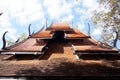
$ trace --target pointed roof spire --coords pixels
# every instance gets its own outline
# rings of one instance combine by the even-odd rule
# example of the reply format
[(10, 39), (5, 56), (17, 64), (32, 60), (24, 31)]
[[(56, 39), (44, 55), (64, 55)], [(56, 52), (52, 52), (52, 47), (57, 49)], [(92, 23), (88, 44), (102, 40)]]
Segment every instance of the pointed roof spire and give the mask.
[(2, 14), (4, 13), (0, 13), (0, 17)]
[(72, 29), (73, 27), (73, 20), (72, 22)]
[(6, 49), (6, 41), (5, 36), (8, 31), (7, 31), (3, 34), (2, 38), (3, 44), (2, 49)]
[(90, 35), (90, 24), (88, 22), (88, 35)]
[(46, 29), (47, 27), (47, 21), (48, 19), (46, 17)]
[(30, 23), (28, 28), (29, 34), (29, 38), (31, 34), (30, 26), (31, 28), (31, 24)]

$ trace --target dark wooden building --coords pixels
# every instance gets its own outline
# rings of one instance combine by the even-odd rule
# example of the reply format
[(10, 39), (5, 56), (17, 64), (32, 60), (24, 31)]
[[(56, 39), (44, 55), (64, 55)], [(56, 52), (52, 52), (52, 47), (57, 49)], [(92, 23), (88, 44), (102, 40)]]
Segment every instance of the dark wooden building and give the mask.
[[(45, 28), (47, 27), (40, 28), (42, 29), (37, 32), (33, 34), (32, 34), (26, 39), (20, 42), (8, 47), (3, 48), (0, 52), (2, 53), (0, 54), (36, 54), (47, 55), (46, 52), (47, 51), (49, 50), (50, 52), (51, 47), (48, 45), (50, 44), (52, 45), (53, 43), (53, 49), (57, 49), (56, 48), (54, 45), (54, 43), (58, 44), (56, 43), (63, 44), (61, 43), (69, 44), (71, 48), (72, 52), (72, 55), (78, 56), (82, 54), (113, 54), (118, 53), (118, 50), (114, 48), (108, 48), (102, 45), (93, 38), (90, 36), (80, 31), (79, 30), (78, 28), (74, 28), (69, 25), (68, 23), (64, 22), (60, 22), (56, 23), (52, 23), (49, 27)], [(69, 55), (69, 53), (71, 54), (68, 50), (68, 52), (66, 51)], [(63, 45), (62, 47), (64, 47)]]

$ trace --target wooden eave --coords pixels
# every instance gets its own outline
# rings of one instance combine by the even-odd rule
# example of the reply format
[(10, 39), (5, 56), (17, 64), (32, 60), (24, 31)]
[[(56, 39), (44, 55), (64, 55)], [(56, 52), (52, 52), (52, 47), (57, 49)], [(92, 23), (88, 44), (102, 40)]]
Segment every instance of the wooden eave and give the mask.
[(74, 51), (98, 51), (109, 52), (107, 51), (112, 52), (119, 52), (117, 50), (109, 49), (107, 48), (94, 45), (92, 46), (88, 46), (84, 45), (86, 46), (75, 46), (76, 48), (75, 47), (76, 50)]

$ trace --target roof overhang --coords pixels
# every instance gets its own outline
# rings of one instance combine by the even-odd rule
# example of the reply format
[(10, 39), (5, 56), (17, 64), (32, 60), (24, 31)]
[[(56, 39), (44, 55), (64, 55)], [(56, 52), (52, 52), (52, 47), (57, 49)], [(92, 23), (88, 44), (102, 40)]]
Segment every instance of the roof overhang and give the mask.
[[(107, 52), (106, 55), (108, 52), (112, 52), (109, 54), (118, 53), (119, 53), (117, 49), (114, 49), (110, 48), (112, 49), (105, 48), (101, 48), (97, 46), (95, 46), (94, 47), (97, 47), (94, 49), (93, 47), (92, 49), (93, 46), (89, 46), (89, 47), (92, 47), (90, 48), (88, 48), (88, 46), (82, 46), (78, 46), (72, 45), (72, 49), (73, 49), (75, 53), (81, 54), (81, 52), (92, 52), (96, 52), (97, 55), (97, 52)], [(86, 48), (84, 49), (81, 48)], [(86, 53), (82, 53), (84, 54)], [(87, 54), (88, 54), (89, 53), (87, 53)]]
[(43, 38), (39, 37), (32, 37), (32, 38), (44, 40), (42, 39), (52, 39), (52, 35), (51, 37), (41, 37)]
[(82, 37), (76, 37), (72, 36), (74, 37), (64, 37), (67, 39), (79, 39), (90, 38), (90, 36)]
[(43, 51), (47, 48), (45, 48), (47, 44), (47, 43), (43, 41), (45, 40), (39, 40), (37, 41), (36, 39), (31, 38), (27, 39), (23, 41), (16, 44), (12, 45), (8, 47), (5, 47), (7, 48), (0, 51), (3, 55), (3, 53), (6, 54), (4, 53), (8, 54), (11, 53), (9, 54), (16, 53), (22, 53), (20, 54), (24, 53), (25, 55), (26, 52), (30, 52), (30, 54), (33, 52), (45, 52)]
[[(78, 53), (78, 52), (108, 52), (106, 53), (107, 55), (109, 51), (111, 54), (118, 53), (118, 51), (116, 50), (76, 50), (74, 51)], [(113, 52), (115, 53), (112, 53)], [(97, 54), (98, 53), (96, 53), (96, 54)]]
[(44, 52), (37, 52), (33, 51), (29, 52), (25, 52), (13, 51), (14, 52), (10, 51), (12, 52), (1, 52), (1, 54), (14, 54), (12, 55), (19, 54), (44, 54)]
[(56, 29), (48, 28), (45, 30), (49, 31), (47, 30), (54, 31), (72, 31), (73, 29), (72, 28), (68, 29)]

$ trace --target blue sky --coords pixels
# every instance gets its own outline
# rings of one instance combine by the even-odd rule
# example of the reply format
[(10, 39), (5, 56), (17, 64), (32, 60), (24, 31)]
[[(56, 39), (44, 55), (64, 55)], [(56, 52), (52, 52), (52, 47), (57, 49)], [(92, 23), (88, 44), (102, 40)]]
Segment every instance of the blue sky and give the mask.
[(100, 9), (97, 0), (0, 0), (0, 12), (3, 12), (2, 16), (0, 16), (0, 48), (2, 45), (2, 40), (1, 38), (4, 32), (7, 31), (8, 31), (6, 38), (16, 40), (19, 36), (20, 34), (24, 33), (28, 34), (28, 30), (27, 29), (30, 23), (31, 25), (32, 23), (31, 27), (31, 31), (38, 31), (41, 27), (45, 25), (46, 17), (48, 20), (48, 25), (50, 25), (52, 23), (50, 22), (66, 21), (70, 23), (71, 25), (73, 21), (73, 27), (77, 27), (82, 31), (86, 33), (87, 33), (88, 29), (88, 22), (91, 26), (91, 35), (95, 37), (93, 38), (99, 39), (100, 37), (100, 30), (96, 29), (94, 24), (93, 24), (91, 20), (93, 10)]

